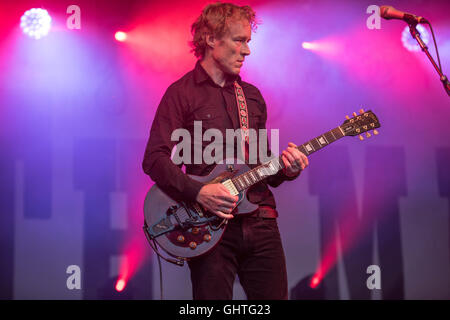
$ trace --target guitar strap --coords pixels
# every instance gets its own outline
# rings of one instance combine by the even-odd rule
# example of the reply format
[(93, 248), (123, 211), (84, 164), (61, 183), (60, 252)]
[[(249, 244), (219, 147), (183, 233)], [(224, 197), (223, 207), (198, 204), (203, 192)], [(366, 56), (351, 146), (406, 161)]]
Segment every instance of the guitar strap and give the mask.
[[(242, 87), (235, 80), (234, 84), (237, 103), (238, 113), (242, 135), (242, 139), (241, 143), (242, 149), (242, 154), (245, 155), (245, 161), (248, 162), (249, 156), (248, 150), (249, 146), (249, 121), (248, 110), (246, 101), (244, 93)], [(261, 206), (250, 215), (262, 218), (277, 218), (278, 214), (276, 210), (268, 206)]]
[(240, 125), (242, 137), (241, 143), (242, 153), (245, 157), (246, 162), (248, 159), (248, 155), (249, 133), (249, 123), (248, 110), (246, 101), (244, 93), (242, 87), (235, 80), (234, 85), (236, 98), (238, 110), (238, 114)]

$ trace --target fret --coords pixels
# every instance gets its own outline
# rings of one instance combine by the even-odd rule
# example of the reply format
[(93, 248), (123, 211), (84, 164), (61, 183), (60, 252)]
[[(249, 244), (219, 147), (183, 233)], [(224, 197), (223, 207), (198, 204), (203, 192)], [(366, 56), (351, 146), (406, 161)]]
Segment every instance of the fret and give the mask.
[(243, 190), (243, 188), (244, 190), (243, 185), (239, 177), (238, 177), (234, 179), (233, 178), (233, 182), (238, 186), (238, 190)]
[(250, 183), (250, 185), (253, 185), (254, 184), (254, 180), (253, 180), (251, 175), (250, 172), (246, 172), (246, 176)]
[(272, 175), (275, 169), (274, 165), (273, 164), (271, 160), (268, 164), (268, 165), (267, 169), (269, 170), (269, 174)]
[(253, 173), (256, 178), (257, 182), (261, 181), (262, 179), (259, 174), (257, 168), (253, 169), (255, 170), (252, 170)]
[(245, 188), (245, 186), (242, 180), (241, 176), (239, 176), (235, 179), (237, 180), (240, 187), (240, 190), (244, 190)]
[(260, 176), (263, 178), (267, 176), (268, 176), (267, 171), (264, 165), (260, 166), (259, 165), (258, 169)]
[(251, 172), (252, 171), (248, 171), (247, 173), (246, 171), (246, 175), (252, 185), (253, 184), (256, 182)]
[(315, 150), (316, 151), (320, 149), (321, 149), (321, 145), (320, 144), (316, 139), (317, 138), (310, 140), (310, 142), (313, 146)]
[[(321, 143), (325, 145), (331, 144), (328, 142), (327, 136), (326, 138), (324, 133), (323, 135), (320, 136), (319, 141)], [(322, 143), (322, 139), (321, 141), (322, 138), (325, 142)]]
[(259, 180), (257, 176), (255, 171), (251, 170), (250, 172), (255, 181), (255, 182), (259, 182)]
[(343, 131), (341, 131), (343, 130), (339, 128), (341, 127), (338, 127), (334, 129), (333, 128), (332, 132), (337, 139), (342, 138), (344, 135)]
[(280, 157), (273, 159), (270, 162), (272, 171), (271, 174), (275, 174), (276, 173), (280, 170), (280, 161), (282, 164), (281, 155)]
[(252, 181), (249, 176), (248, 173), (249, 172), (246, 172), (242, 174), (242, 175), (247, 183), (248, 186), (251, 186), (252, 185)]
[(239, 177), (237, 177), (231, 180), (236, 184), (234, 185), (237, 185), (238, 190), (243, 190), (243, 187), (241, 182), (240, 181)]
[(308, 142), (309, 143), (306, 143), (303, 145), (306, 150), (307, 150), (308, 154), (313, 153), (315, 150), (313, 146)]
[(277, 158), (277, 169), (275, 173), (277, 173), (277, 172), (285, 167), (284, 165), (284, 161), (283, 163), (281, 156)]
[(265, 168), (263, 164), (262, 166), (258, 167), (259, 174), (263, 179), (266, 175), (267, 177), (267, 170), (266, 172)]
[(331, 143), (335, 141), (336, 140), (337, 140), (333, 134), (332, 131), (329, 131), (324, 134), (324, 135), (329, 143)]
[(258, 176), (258, 180), (260, 181), (264, 179), (264, 175), (262, 171), (258, 168), (255, 168), (255, 172), (257, 172)]
[(303, 145), (301, 145), (296, 148), (304, 154), (307, 155), (309, 155), (309, 153), (305, 148)]
[(243, 176), (241, 176), (241, 180), (243, 188), (244, 189), (246, 189), (248, 186)]
[(253, 178), (255, 182), (255, 183), (259, 182), (259, 181), (254, 171), (252, 170), (251, 169), (250, 173)]
[(254, 170), (251, 170), (250, 173), (253, 179), (254, 179), (254, 183), (260, 182), (259, 181), (259, 180)]
[(262, 167), (257, 167), (256, 170), (257, 173), (258, 171), (258, 174), (261, 180), (263, 179), (265, 175), (264, 172), (264, 168)]
[(316, 140), (320, 143), (321, 147), (323, 147), (329, 144), (325, 136), (323, 135), (316, 138)]
[(242, 176), (240, 176), (239, 180), (242, 186), (242, 189), (245, 189), (247, 187), (245, 182)]
[(278, 159), (278, 167), (277, 172), (280, 170), (284, 169), (285, 167), (284, 163), (281, 157), (281, 155)]

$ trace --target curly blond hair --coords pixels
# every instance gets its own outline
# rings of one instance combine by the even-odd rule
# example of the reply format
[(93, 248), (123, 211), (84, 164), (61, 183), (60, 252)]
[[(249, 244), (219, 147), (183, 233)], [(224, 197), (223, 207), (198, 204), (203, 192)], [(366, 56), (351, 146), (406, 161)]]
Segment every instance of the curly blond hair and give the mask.
[(207, 47), (206, 40), (206, 35), (213, 35), (214, 37), (219, 39), (223, 37), (227, 30), (227, 24), (229, 20), (246, 20), (250, 23), (252, 31), (255, 31), (259, 23), (256, 19), (256, 15), (253, 9), (249, 6), (238, 6), (234, 4), (217, 2), (206, 6), (203, 10), (201, 14), (191, 26), (191, 31), (193, 39), (190, 44), (196, 57), (201, 59), (204, 57), (206, 48)]

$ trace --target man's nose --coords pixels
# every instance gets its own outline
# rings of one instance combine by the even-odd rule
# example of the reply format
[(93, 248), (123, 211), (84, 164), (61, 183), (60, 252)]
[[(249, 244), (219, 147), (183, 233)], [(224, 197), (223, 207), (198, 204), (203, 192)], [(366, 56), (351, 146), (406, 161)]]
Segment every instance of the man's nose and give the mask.
[(241, 54), (245, 56), (250, 55), (251, 52), (249, 47), (248, 43), (244, 43), (244, 44), (241, 48)]

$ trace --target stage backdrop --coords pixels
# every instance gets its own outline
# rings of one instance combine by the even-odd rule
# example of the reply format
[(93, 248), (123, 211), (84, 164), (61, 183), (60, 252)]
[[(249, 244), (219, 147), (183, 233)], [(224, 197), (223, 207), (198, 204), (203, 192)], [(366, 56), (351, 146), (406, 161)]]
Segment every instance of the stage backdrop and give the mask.
[[(193, 68), (196, 60), (189, 47), (191, 25), (207, 1), (73, 1), (0, 1), (0, 147), (0, 209), (0, 298), (5, 299), (160, 299), (158, 262), (142, 233), (144, 196), (153, 183), (141, 168), (144, 150), (156, 108), (167, 87)], [(403, 20), (377, 20), (376, 11), (380, 1), (260, 1), (237, 2), (252, 5), (261, 22), (250, 43), (251, 54), (245, 62), (241, 77), (260, 89), (267, 103), (269, 129), (279, 129), (281, 149), (290, 141), (300, 144), (341, 124), (347, 115), (362, 108), (376, 113), (381, 123), (380, 133), (364, 140), (347, 137), (309, 157), (310, 165), (298, 179), (274, 189), (280, 216), (278, 221), (286, 256), (291, 299), (450, 299), (450, 206), (450, 101), (426, 56), (421, 51), (409, 51), (402, 42)], [(450, 73), (450, 3), (446, 1), (414, 1), (390, 1), (398, 9), (426, 17), (433, 24), (444, 72)], [(164, 294), (166, 299), (192, 299), (188, 270), (162, 262)], [(32, 7), (45, 8), (53, 19), (49, 35), (38, 40), (27, 37), (20, 28), (21, 15)], [(436, 56), (429, 28), (425, 26), (430, 52)], [(116, 31), (124, 31), (128, 38), (121, 43), (114, 38)], [(235, 298), (246, 298), (236, 279)], [(319, 281), (316, 290), (309, 286), (311, 278)]]

